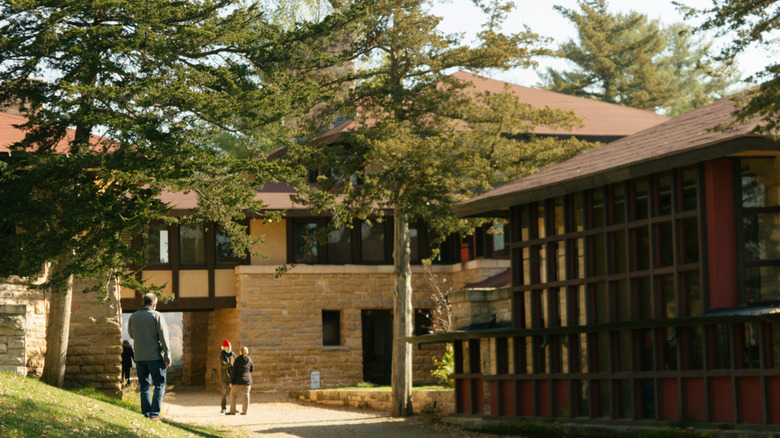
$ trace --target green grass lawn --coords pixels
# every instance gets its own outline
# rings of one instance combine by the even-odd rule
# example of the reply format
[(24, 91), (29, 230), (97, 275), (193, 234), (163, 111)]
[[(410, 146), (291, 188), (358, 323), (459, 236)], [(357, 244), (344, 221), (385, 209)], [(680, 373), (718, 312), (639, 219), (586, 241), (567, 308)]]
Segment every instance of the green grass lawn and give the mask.
[(9, 438), (34, 437), (172, 437), (233, 437), (229, 432), (198, 426), (164, 421), (155, 422), (144, 417), (140, 412), (140, 408), (135, 404), (111, 398), (93, 390), (68, 391), (49, 386), (36, 379), (20, 377), (14, 374), (0, 373), (0, 437)]

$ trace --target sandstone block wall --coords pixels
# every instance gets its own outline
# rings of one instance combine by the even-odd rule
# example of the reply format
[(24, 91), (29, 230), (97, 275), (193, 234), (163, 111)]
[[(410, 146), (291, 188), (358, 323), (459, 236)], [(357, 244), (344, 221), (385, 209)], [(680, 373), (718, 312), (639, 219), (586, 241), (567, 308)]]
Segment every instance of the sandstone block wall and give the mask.
[(25, 335), (27, 310), (27, 306), (22, 304), (10, 304), (6, 305), (0, 305), (0, 371), (15, 373), (22, 376), (26, 376), (27, 370), (26, 364), (27, 360), (25, 345)]
[(182, 314), (183, 344), (183, 355), (182, 378), (181, 380), (184, 385), (205, 385), (206, 381), (207, 359), (207, 346), (209, 318), (209, 312), (185, 312)]
[(499, 289), (491, 288), (483, 289), (463, 289), (451, 292), (449, 297), (452, 308), (453, 315), (452, 322), (455, 329), (463, 328), (472, 324), (478, 324), (488, 322), (495, 318), (497, 323), (507, 322), (511, 322), (512, 318), (511, 311), (511, 288), (503, 288)]
[(85, 294), (80, 292), (84, 286), (76, 284), (74, 288), (68, 349), (68, 356), (65, 377), (65, 385), (71, 387), (92, 387), (110, 395), (121, 396), (121, 354), (122, 350), (121, 325), (121, 310), (119, 302), (119, 288), (112, 288), (110, 292), (91, 293)]
[[(42, 291), (29, 289), (24, 286), (20, 278), (13, 276), (0, 283), (0, 306), (9, 305), (22, 305), (26, 308), (23, 344), (26, 358), (22, 366), (26, 368), (26, 375), (39, 377), (42, 373), (46, 348), (45, 338), (48, 304)], [(5, 353), (0, 352), (0, 358)]]
[[(319, 371), (321, 388), (328, 388), (358, 384), (363, 380), (362, 333), (361, 311), (365, 309), (393, 309), (393, 277), (391, 266), (348, 266), (297, 266), (279, 278), (275, 278), (275, 268), (265, 266), (241, 266), (237, 267), (237, 309), (225, 309), (212, 312), (210, 318), (206, 377), (207, 385), (216, 388), (216, 379), (211, 377), (217, 367), (217, 358), (222, 339), (228, 337), (234, 344), (234, 351), (241, 345), (248, 346), (255, 366), (253, 390), (264, 392), (298, 390), (310, 388), (310, 372)], [(435, 274), (440, 278), (446, 278), (446, 287), (461, 287), (467, 283), (479, 281), (506, 268), (502, 266), (484, 269), (476, 263), (472, 266), (443, 267)], [(413, 376), (415, 383), (437, 383), (429, 373), (433, 366), (432, 357), (440, 358), (444, 351), (444, 345), (425, 345), (414, 349)], [(341, 319), (341, 346), (322, 346), (322, 310), (339, 310)], [(426, 275), (420, 268), (413, 276), (414, 308), (432, 308), (431, 289)]]

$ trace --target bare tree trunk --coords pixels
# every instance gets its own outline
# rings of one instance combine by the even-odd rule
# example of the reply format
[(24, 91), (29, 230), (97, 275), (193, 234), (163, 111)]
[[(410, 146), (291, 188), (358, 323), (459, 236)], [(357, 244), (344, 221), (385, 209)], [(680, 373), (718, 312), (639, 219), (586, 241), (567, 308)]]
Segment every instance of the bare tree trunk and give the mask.
[[(43, 382), (56, 387), (63, 387), (67, 355), (73, 286), (73, 276), (69, 276), (64, 290), (52, 290), (51, 294), (48, 318), (46, 330), (46, 350), (44, 366), (41, 378)], [(59, 269), (66, 262), (62, 257), (57, 263), (54, 269)]]
[(410, 258), (410, 242), (408, 222), (408, 215), (402, 213), (396, 208), (394, 212), (394, 271), (395, 275), (394, 304), (392, 371), (391, 383), (393, 396), (392, 411), (392, 416), (409, 416), (413, 414), (412, 399), (412, 346), (403, 339), (412, 335), (413, 321), (412, 292)]

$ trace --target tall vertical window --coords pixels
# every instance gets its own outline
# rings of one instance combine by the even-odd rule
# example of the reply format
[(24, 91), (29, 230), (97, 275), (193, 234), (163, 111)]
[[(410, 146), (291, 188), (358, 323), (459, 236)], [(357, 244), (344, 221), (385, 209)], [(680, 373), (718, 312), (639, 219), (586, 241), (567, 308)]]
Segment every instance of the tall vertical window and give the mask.
[(144, 259), (146, 263), (153, 264), (165, 264), (169, 263), (169, 231), (167, 225), (160, 223), (154, 223), (145, 225), (144, 230), (145, 241), (144, 242)]
[(779, 160), (774, 158), (741, 159), (741, 189), (745, 270), (746, 296), (747, 302), (768, 302), (780, 300), (780, 231), (780, 169)]
[(205, 237), (204, 226), (201, 222), (200, 224), (183, 224), (179, 226), (179, 258), (181, 264), (202, 265), (206, 264)]
[(218, 228), (217, 229), (215, 235), (216, 259), (217, 263), (238, 263), (242, 261), (241, 257), (235, 255), (231, 246), (231, 241), (229, 236), (225, 232)]
[(340, 229), (329, 232), (327, 244), (328, 262), (330, 264), (344, 264), (352, 262), (351, 251), (351, 229), (343, 226)]
[(293, 263), (303, 263), (312, 264), (318, 262), (318, 250), (316, 236), (317, 226), (317, 222), (294, 222), (292, 227)]
[(363, 222), (361, 225), (361, 238), (362, 260), (365, 263), (385, 263), (385, 242), (384, 223), (370, 223)]

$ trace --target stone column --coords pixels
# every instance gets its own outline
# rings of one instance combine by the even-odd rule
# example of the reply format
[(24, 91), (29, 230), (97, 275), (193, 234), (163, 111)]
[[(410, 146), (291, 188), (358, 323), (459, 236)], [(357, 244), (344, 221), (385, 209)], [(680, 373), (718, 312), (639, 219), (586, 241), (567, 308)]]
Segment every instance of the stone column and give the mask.
[(182, 314), (183, 334), (183, 358), (182, 383), (185, 385), (205, 385), (208, 334), (209, 312), (185, 312)]

